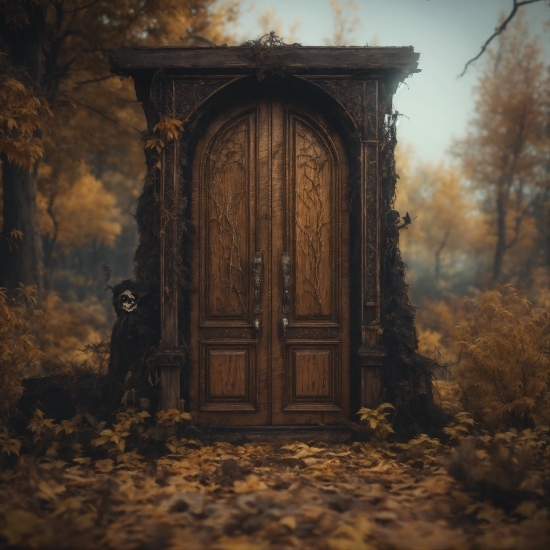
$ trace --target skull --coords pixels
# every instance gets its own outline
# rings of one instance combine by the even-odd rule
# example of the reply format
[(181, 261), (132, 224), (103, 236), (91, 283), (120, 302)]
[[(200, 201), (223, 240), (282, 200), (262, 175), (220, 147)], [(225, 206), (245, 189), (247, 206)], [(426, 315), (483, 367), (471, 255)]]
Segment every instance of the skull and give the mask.
[(137, 307), (137, 303), (136, 296), (129, 290), (124, 290), (119, 297), (120, 306), (125, 312), (130, 312), (134, 311)]

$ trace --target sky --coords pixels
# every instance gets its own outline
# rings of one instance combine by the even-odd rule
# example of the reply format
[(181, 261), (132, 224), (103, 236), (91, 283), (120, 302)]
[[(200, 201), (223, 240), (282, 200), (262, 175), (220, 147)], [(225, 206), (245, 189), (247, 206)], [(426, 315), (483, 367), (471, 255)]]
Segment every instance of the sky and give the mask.
[[(412, 145), (416, 161), (435, 163), (451, 159), (452, 141), (464, 136), (468, 121), (472, 117), (474, 104), (473, 89), (478, 79), (483, 60), (478, 61), (462, 78), (457, 78), (467, 61), (478, 53), (482, 44), (493, 33), (502, 12), (509, 13), (513, 4), (512, 0), (356, 0), (360, 22), (347, 45), (413, 46), (415, 51), (420, 53), (419, 67), (421, 72), (408, 78), (395, 95), (394, 107), (401, 113), (398, 130), (398, 140), (403, 144)], [(324, 45), (334, 34), (333, 18), (329, 0), (242, 0), (242, 14), (235, 33), (244, 41), (258, 37), (261, 31), (258, 21), (260, 16), (266, 9), (273, 8), (276, 13), (274, 20), (281, 19), (282, 37), (286, 42), (297, 41), (304, 45)], [(532, 32), (538, 35), (546, 57), (550, 62), (550, 30), (544, 30), (544, 22), (550, 20), (550, 6), (544, 1), (523, 8)], [(292, 37), (291, 29), (293, 24), (299, 26)]]

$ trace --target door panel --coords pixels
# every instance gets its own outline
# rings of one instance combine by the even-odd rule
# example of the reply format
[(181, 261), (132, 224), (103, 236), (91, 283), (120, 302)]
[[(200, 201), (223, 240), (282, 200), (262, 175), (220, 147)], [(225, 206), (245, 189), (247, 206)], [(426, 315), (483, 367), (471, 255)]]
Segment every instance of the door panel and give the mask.
[(348, 253), (347, 168), (343, 146), (320, 116), (291, 101), (267, 97), (239, 105), (212, 123), (198, 145), (193, 168), (193, 224), (197, 234), (192, 267), (196, 292), (192, 292), (190, 406), (199, 424), (242, 425), (345, 423), (349, 418), (348, 311), (347, 257)]
[(334, 263), (338, 255), (333, 254), (335, 230), (338, 220), (334, 199), (336, 163), (319, 133), (293, 113), (287, 113), (290, 128), (288, 157), (291, 164), (290, 178), (286, 182), (292, 210), (286, 211), (289, 242), (295, 261), (294, 319), (314, 320), (325, 319), (337, 320), (338, 302), (337, 279), (334, 275)]
[(204, 245), (204, 275), (203, 288), (205, 321), (248, 322), (250, 307), (249, 279), (249, 258), (251, 250), (255, 243), (255, 218), (250, 214), (254, 211), (255, 196), (251, 185), (255, 179), (255, 168), (249, 153), (249, 148), (254, 145), (254, 113), (247, 113), (220, 129), (213, 137), (209, 153), (206, 157), (203, 193), (205, 238)]
[(283, 122), (284, 169), (282, 178), (274, 184), (274, 193), (283, 197), (284, 203), (282, 221), (273, 228), (274, 248), (279, 242), (290, 255), (290, 282), (289, 299), (285, 298), (284, 277), (278, 286), (280, 310), (278, 333), (281, 351), (272, 357), (274, 381), (272, 423), (277, 424), (330, 423), (342, 423), (349, 419), (348, 387), (349, 381), (348, 353), (349, 342), (346, 310), (348, 302), (347, 263), (349, 230), (345, 207), (347, 203), (347, 175), (344, 152), (337, 137), (326, 132), (327, 123), (322, 118), (308, 110), (291, 104), (278, 106)]
[(251, 344), (202, 343), (201, 347), (200, 362), (204, 365), (205, 385), (205, 392), (201, 410), (208, 411), (225, 411), (229, 410), (236, 411), (241, 410), (254, 411), (256, 407), (254, 391), (256, 387), (255, 378), (256, 371), (255, 346)]
[(260, 243), (258, 185), (258, 105), (250, 105), (245, 108), (236, 109), (211, 125), (198, 145), (193, 177), (193, 223), (196, 233), (192, 265), (195, 292), (192, 293), (191, 332), (191, 360), (193, 366), (190, 378), (190, 410), (199, 412), (199, 423), (216, 425), (247, 424), (266, 424), (268, 420), (267, 406), (258, 407), (268, 398), (267, 375), (263, 366), (267, 361), (267, 350), (258, 346), (258, 332), (255, 328), (254, 307), (262, 309), (262, 303), (254, 303), (255, 292), (253, 255)]

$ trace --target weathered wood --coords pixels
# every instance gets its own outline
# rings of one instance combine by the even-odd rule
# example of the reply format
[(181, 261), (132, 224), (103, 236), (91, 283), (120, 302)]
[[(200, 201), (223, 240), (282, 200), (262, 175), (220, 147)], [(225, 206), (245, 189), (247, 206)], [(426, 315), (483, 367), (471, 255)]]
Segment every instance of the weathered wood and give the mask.
[(364, 407), (372, 409), (376, 408), (380, 404), (381, 386), (380, 365), (361, 366), (361, 407)]
[[(198, 235), (193, 256), (193, 287), (191, 333), (192, 360), (190, 409), (200, 425), (265, 425), (342, 424), (349, 418), (349, 375), (348, 268), (347, 156), (340, 139), (318, 112), (294, 98), (268, 93), (238, 103), (215, 119), (205, 131), (195, 154), (193, 195), (196, 208), (193, 219)], [(287, 296), (282, 286), (281, 253), (288, 250), (290, 283)], [(253, 280), (255, 252), (261, 252), (265, 263), (258, 287)], [(283, 336), (281, 328), (283, 314), (288, 322), (288, 332)]]
[[(160, 308), (158, 357), (162, 382), (162, 409), (179, 404), (179, 359), (186, 348), (190, 351), (182, 373), (181, 393), (198, 424), (211, 426), (345, 424), (359, 406), (376, 406), (380, 396), (382, 366), (388, 351), (380, 346), (382, 296), (380, 259), (385, 253), (381, 240), (381, 219), (388, 214), (381, 206), (381, 167), (379, 163), (392, 96), (398, 83), (417, 70), (418, 56), (410, 46), (401, 48), (266, 46), (261, 44), (243, 47), (181, 48), (121, 48), (110, 57), (114, 72), (135, 77), (139, 98), (144, 104), (151, 130), (162, 116), (182, 120), (185, 131), (160, 154), (160, 170), (149, 168), (159, 198), (154, 231), (159, 243), (142, 238), (160, 267), (159, 279), (140, 251), (142, 277), (153, 281)], [(288, 290), (281, 267), (283, 252), (288, 253), (291, 270)], [(263, 253), (263, 268), (259, 272), (253, 259)], [(180, 260), (189, 270), (176, 268)]]
[(281, 46), (268, 49), (262, 49), (251, 47), (235, 47), (189, 48), (173, 47), (153, 48), (137, 47), (116, 49), (111, 56), (111, 71), (121, 74), (132, 75), (145, 71), (153, 72), (164, 69), (178, 70), (179, 73), (192, 72), (208, 72), (214, 69), (220, 74), (250, 73), (260, 68), (283, 64), (288, 70), (296, 74), (311, 74), (324, 72), (346, 74), (369, 71), (402, 71), (408, 75), (417, 71), (419, 54), (414, 52), (412, 47), (316, 47)]
[(179, 408), (180, 398), (180, 364), (176, 365), (160, 365), (161, 373), (161, 391), (160, 408), (164, 410), (171, 409), (175, 409)]

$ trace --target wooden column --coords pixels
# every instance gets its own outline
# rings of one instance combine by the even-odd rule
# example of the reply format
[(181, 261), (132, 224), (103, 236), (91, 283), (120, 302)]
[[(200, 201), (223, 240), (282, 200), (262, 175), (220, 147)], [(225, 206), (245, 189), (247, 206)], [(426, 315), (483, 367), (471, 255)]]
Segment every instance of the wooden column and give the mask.
[(361, 346), (358, 351), (361, 361), (361, 407), (374, 408), (379, 404), (381, 389), (381, 371), (383, 360), (387, 354), (385, 350), (379, 346), (379, 337), (382, 331), (380, 324), (380, 200), (378, 155), (379, 149), (378, 122), (378, 80), (372, 79), (363, 81), (363, 118), (361, 125), (361, 239), (362, 274)]
[[(179, 252), (178, 241), (179, 184), (178, 163), (179, 140), (174, 140), (166, 144), (161, 156), (161, 174), (159, 204), (160, 270), (160, 308), (161, 338), (156, 361), (160, 371), (161, 394), (160, 409), (178, 408), (180, 400), (180, 372), (182, 359), (179, 347), (178, 320), (178, 294), (179, 290), (178, 259), (174, 256)], [(175, 102), (174, 79), (161, 81), (160, 90), (161, 116), (175, 118)]]

